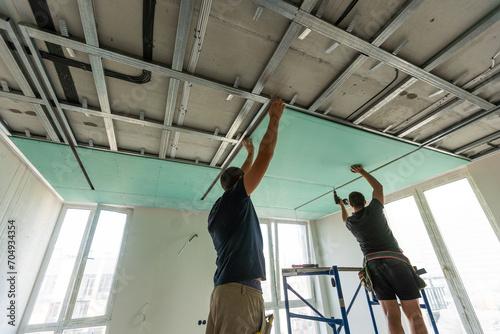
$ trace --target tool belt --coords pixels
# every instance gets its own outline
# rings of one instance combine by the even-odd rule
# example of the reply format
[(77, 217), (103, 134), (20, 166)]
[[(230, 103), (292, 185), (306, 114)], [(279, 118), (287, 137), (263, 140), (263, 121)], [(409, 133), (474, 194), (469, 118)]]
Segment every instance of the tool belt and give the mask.
[(271, 314), (267, 316), (263, 316), (263, 322), (260, 331), (254, 334), (269, 334), (271, 333), (272, 325), (274, 319), (274, 315), (272, 314)]
[(364, 259), (364, 265), (362, 269), (358, 273), (359, 278), (362, 284), (368, 292), (373, 292), (373, 283), (370, 277), (369, 272), (367, 267), (367, 263), (372, 260), (379, 259), (391, 258), (399, 260), (406, 263), (412, 268), (412, 272), (418, 288), (420, 290), (425, 289), (426, 285), (425, 281), (416, 273), (415, 268), (411, 264), (408, 258), (404, 255), (402, 253), (390, 251), (381, 251), (383, 252), (378, 252), (367, 254)]

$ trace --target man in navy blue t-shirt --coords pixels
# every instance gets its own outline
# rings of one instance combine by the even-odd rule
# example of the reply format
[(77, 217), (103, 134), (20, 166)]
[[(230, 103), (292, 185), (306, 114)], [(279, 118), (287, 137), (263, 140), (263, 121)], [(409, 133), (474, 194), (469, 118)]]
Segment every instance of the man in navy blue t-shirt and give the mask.
[(231, 167), (225, 170), (221, 176), (221, 185), (225, 192), (214, 204), (208, 218), (208, 230), (212, 238), (217, 255), (216, 263), (217, 267), (214, 277), (214, 289), (211, 296), (210, 306), (206, 334), (252, 334), (261, 331), (265, 322), (264, 311), (264, 301), (262, 296), (261, 281), (266, 279), (265, 262), (263, 251), (263, 241), (259, 221), (251, 200), (250, 195), (258, 186), (267, 170), (273, 156), (277, 141), (279, 122), (285, 106), (280, 98), (275, 98), (272, 103), (269, 112), (269, 125), (260, 145), (257, 157), (253, 163), (254, 148), (252, 141), (245, 138), (242, 143), (248, 152), (248, 156), (241, 168)]
[(401, 313), (396, 297), (400, 299), (403, 310), (409, 322), (413, 334), (428, 334), (422, 315), (419, 303), (420, 292), (417, 282), (418, 278), (408, 260), (402, 253), (397, 242), (392, 233), (383, 211), (384, 199), (383, 186), (372, 175), (365, 171), (361, 165), (353, 165), (350, 170), (354, 173), (358, 173), (366, 179), (373, 189), (371, 202), (367, 207), (365, 197), (359, 192), (352, 192), (349, 196), (349, 203), (354, 212), (350, 218), (342, 200), (338, 201), (342, 211), (342, 218), (350, 232), (355, 236), (365, 257), (367, 271), (372, 281), (374, 291), (386, 317), (390, 334), (405, 334), (401, 322)]

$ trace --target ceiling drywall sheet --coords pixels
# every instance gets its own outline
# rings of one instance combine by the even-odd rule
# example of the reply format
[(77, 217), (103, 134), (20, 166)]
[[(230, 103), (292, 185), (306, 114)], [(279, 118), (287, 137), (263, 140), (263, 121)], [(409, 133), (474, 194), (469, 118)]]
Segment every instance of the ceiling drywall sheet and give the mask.
[[(265, 177), (258, 189), (251, 196), (259, 215), (272, 217), (316, 219), (338, 210), (329, 195), (300, 208), (295, 213), (294, 209), (318, 196), (354, 179), (356, 176), (349, 171), (350, 164), (361, 163), (369, 171), (416, 150), (415, 146), (333, 123), (286, 109), (281, 121), (278, 143), (273, 160)], [(200, 199), (218, 174), (219, 169), (82, 148), (76, 149), (95, 188), (91, 191), (69, 148), (63, 145), (18, 138), (12, 138), (16, 144), (62, 196), (66, 201), (84, 201), (202, 211), (208, 211), (223, 191), (217, 183), (205, 200)], [(375, 174), (385, 186), (386, 193), (393, 191), (462, 165), (467, 161), (425, 149), (421, 149), (379, 170)], [(359, 190), (369, 195), (370, 190), (366, 182), (356, 181), (341, 189), (339, 193), (345, 198), (351, 190)], [(257, 148), (267, 127), (267, 116), (252, 137)], [(246, 157), (243, 149), (232, 164), (239, 167)]]

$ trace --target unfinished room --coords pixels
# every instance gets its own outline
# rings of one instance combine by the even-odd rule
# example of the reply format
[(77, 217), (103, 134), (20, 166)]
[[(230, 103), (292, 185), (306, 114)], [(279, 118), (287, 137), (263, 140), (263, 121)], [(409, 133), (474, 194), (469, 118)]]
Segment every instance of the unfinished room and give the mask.
[(500, 332), (500, 0), (0, 0), (0, 310), (1, 334), (379, 334), (489, 334)]

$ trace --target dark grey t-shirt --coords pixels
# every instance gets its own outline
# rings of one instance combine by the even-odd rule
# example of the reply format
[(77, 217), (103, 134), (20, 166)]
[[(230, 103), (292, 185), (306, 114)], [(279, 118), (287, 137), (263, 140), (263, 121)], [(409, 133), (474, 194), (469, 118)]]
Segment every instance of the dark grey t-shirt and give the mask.
[(265, 269), (265, 260), (263, 252), (263, 241), (259, 221), (251, 200), (244, 187), (243, 178), (240, 178), (232, 189), (227, 190), (216, 202), (212, 208), (208, 220), (208, 230), (212, 238), (217, 255), (216, 263), (217, 267), (214, 277), (214, 286), (234, 282), (238, 282), (260, 278), (265, 280), (266, 276)]
[(351, 217), (347, 218), (346, 222), (346, 226), (357, 240), (364, 255), (381, 251), (390, 251), (401, 252), (401, 250), (389, 227), (385, 216), (383, 212), (383, 206), (381, 202), (374, 198), (367, 207), (361, 210), (353, 213)]

